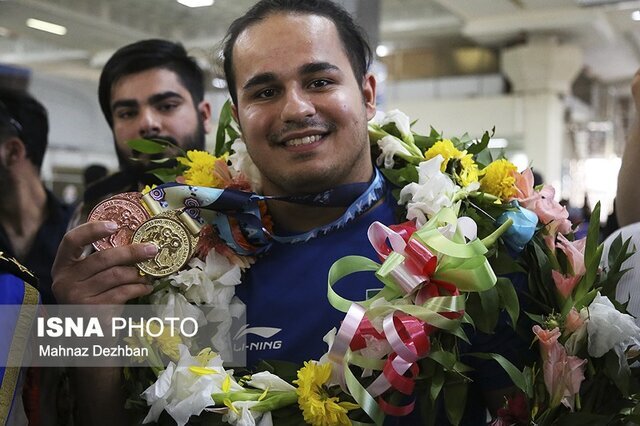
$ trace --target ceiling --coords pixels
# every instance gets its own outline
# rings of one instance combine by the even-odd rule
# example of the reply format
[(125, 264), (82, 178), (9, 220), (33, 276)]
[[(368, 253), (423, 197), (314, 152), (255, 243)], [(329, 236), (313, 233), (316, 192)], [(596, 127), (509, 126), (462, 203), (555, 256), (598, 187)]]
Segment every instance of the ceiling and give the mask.
[[(556, 0), (354, 0), (373, 7), (380, 5), (380, 41), (393, 51), (447, 46), (472, 45), (499, 48), (523, 42), (532, 37), (553, 36), (561, 43), (570, 43), (580, 46), (584, 52), (586, 72), (593, 78), (605, 83), (628, 82), (640, 65), (640, 21), (631, 20), (631, 12), (640, 9), (640, 1)], [(44, 73), (76, 79), (97, 80), (100, 68), (116, 48), (139, 39), (158, 37), (180, 40), (206, 67), (215, 60), (216, 48), (230, 22), (253, 4), (256, 0), (217, 0), (212, 7), (190, 8), (169, 0), (0, 0), (0, 63), (20, 65)], [(24, 22), (29, 18), (35, 18), (66, 26), (67, 35), (59, 36), (28, 28)]]

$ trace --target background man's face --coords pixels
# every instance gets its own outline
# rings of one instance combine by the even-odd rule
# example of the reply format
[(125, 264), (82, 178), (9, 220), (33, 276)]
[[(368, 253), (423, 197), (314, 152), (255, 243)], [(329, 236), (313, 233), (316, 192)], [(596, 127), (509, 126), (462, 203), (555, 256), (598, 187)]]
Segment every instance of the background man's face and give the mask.
[(205, 100), (196, 110), (190, 92), (182, 85), (174, 72), (166, 69), (155, 68), (122, 77), (113, 84), (111, 91), (111, 111), (113, 119), (112, 129), (121, 166), (129, 164), (132, 153), (126, 142), (133, 139), (160, 137), (172, 140), (184, 149), (204, 149), (204, 136), (207, 129), (203, 117), (202, 110)]
[(300, 14), (274, 14), (249, 27), (238, 37), (233, 50), (234, 67), (238, 96), (237, 104), (234, 108), (249, 153), (262, 175), (265, 194), (287, 194), (316, 192), (345, 183), (367, 181), (373, 173), (368, 143), (367, 122), (375, 113), (375, 80), (368, 76), (363, 83), (356, 80), (333, 22), (321, 16)]

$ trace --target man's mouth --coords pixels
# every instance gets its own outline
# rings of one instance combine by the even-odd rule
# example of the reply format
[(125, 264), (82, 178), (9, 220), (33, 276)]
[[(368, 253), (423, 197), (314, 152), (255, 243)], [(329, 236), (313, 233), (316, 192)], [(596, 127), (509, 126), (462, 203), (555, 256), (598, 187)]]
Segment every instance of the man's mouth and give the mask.
[(316, 135), (312, 135), (296, 138), (290, 139), (283, 142), (284, 146), (299, 146), (308, 145), (318, 141), (325, 135), (317, 134)]

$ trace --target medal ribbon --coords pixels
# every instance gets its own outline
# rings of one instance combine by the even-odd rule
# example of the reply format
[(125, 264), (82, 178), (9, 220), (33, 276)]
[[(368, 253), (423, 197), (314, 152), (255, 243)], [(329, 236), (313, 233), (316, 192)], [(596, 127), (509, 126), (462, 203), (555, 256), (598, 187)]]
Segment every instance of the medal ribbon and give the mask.
[[(201, 225), (208, 223), (215, 225), (221, 238), (237, 253), (243, 255), (253, 255), (266, 251), (273, 240), (283, 243), (294, 243), (303, 242), (342, 227), (366, 211), (383, 197), (385, 190), (385, 183), (381, 173), (376, 169), (371, 182), (344, 185), (316, 194), (289, 196), (264, 196), (249, 192), (234, 190), (192, 186), (174, 183), (164, 184), (153, 189), (148, 195), (158, 202), (162, 209), (183, 209)], [(284, 236), (271, 234), (263, 227), (259, 201), (273, 200), (325, 207), (348, 207), (340, 218), (328, 224), (304, 233)], [(240, 242), (233, 232), (234, 226), (237, 226), (250, 246)]]

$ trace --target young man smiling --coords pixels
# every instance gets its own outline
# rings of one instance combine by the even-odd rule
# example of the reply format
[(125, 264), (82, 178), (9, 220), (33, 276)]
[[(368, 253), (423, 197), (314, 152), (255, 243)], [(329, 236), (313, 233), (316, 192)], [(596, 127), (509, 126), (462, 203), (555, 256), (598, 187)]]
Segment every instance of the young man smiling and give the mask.
[[(262, 0), (231, 25), (224, 43), (224, 68), (233, 104), (233, 112), (240, 126), (248, 152), (260, 171), (264, 195), (313, 199), (314, 194), (322, 193), (333, 201), (330, 207), (281, 201), (269, 201), (269, 211), (273, 218), (275, 235), (280, 236), (267, 253), (251, 266), (236, 294), (247, 304), (247, 355), (249, 366), (261, 359), (279, 359), (296, 362), (319, 358), (327, 349), (321, 338), (333, 327), (339, 326), (344, 315), (333, 308), (327, 300), (327, 272), (335, 260), (347, 255), (377, 256), (367, 239), (367, 229), (373, 220), (392, 225), (396, 204), (384, 180), (372, 164), (366, 123), (375, 114), (375, 79), (367, 72), (371, 59), (371, 51), (358, 27), (344, 10), (329, 0)], [(154, 247), (135, 245), (100, 252), (74, 263), (70, 260), (81, 251), (79, 247), (112, 232), (104, 223), (91, 223), (72, 231), (64, 240), (54, 272), (58, 292), (74, 303), (120, 303), (149, 292), (143, 281), (125, 266), (154, 255)], [(363, 300), (383, 286), (371, 275), (357, 274), (337, 289), (340, 295), (351, 300)], [(470, 418), (484, 425), (485, 404), (476, 396)], [(502, 405), (504, 390), (484, 390), (493, 408)], [(117, 398), (118, 375), (111, 375), (108, 398)], [(85, 284), (75, 278), (81, 270), (85, 279), (92, 281), (92, 295)], [(249, 333), (257, 328), (273, 330), (269, 337)], [(337, 201), (333, 189), (338, 187), (349, 194)], [(494, 378), (493, 388), (508, 384)], [(500, 345), (511, 346), (509, 338), (503, 338)]]

